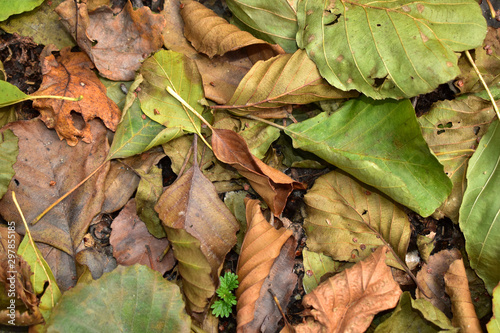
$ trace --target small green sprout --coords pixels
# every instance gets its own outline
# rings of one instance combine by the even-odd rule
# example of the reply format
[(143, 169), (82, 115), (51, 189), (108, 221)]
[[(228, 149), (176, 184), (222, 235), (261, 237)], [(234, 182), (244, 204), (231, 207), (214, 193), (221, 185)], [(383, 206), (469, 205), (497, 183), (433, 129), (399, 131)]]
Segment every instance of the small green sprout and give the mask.
[(232, 291), (238, 287), (238, 277), (235, 273), (228, 272), (223, 276), (219, 277), (220, 281), (220, 285), (216, 292), (219, 298), (211, 307), (213, 309), (212, 314), (218, 317), (229, 317), (232, 311), (232, 306), (237, 304), (236, 298)]

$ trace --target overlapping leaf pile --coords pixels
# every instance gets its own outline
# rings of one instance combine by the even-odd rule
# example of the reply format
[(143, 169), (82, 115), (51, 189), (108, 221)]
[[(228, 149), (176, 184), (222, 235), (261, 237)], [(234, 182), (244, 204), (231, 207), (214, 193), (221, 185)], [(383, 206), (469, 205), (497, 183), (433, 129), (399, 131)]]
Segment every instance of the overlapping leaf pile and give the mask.
[[(470, 294), (485, 296), (483, 282), (497, 303), (500, 269), (495, 260), (500, 256), (499, 201), (495, 191), (500, 185), (500, 130), (494, 112), (472, 68), (456, 53), (475, 48), (474, 55), (496, 98), (500, 97), (497, 30), (488, 29), (475, 0), (427, 1), (309, 1), (227, 0), (234, 25), (196, 1), (169, 0), (134, 9), (130, 0), (119, 6), (89, 1), (57, 0), (40, 6), (40, 14), (53, 6), (60, 19), (44, 14), (41, 25), (61, 25), (73, 40), (50, 35), (37, 35), (37, 42), (47, 45), (41, 55), (43, 81), (39, 90), (29, 96), (4, 80), (0, 80), (0, 116), (0, 146), (0, 215), (26, 237), (10, 256), (8, 239), (21, 240), (13, 229), (0, 228), (0, 281), (9, 289), (8, 260), (15, 260), (19, 271), (15, 278), (16, 312), (0, 309), (0, 322), (27, 325), (45, 324), (47, 331), (73, 331), (105, 326), (105, 330), (187, 332), (192, 324), (209, 332), (218, 329), (217, 320), (210, 312), (223, 269), (238, 273), (236, 317), (238, 332), (276, 332), (297, 284), (296, 251), (303, 232), (307, 238), (303, 255), (304, 323), (292, 327), (285, 318), (285, 332), (364, 332), (371, 324), (376, 332), (401, 331), (402, 327), (428, 331), (480, 329)], [(425, 263), (415, 279), (417, 300), (400, 290), (406, 268), (411, 231), (405, 207), (424, 217), (446, 217), (458, 224), (465, 236), (468, 261), (480, 280), (455, 251), (431, 254), (432, 234), (415, 242)], [(435, 103), (429, 113), (418, 119), (410, 99), (459, 77), (460, 99)], [(31, 99), (41, 119), (13, 121), (11, 105)], [(167, 155), (177, 179), (167, 187), (157, 163)], [(308, 185), (299, 178), (301, 166), (326, 169)], [(33, 18), (35, 11), (10, 18), (0, 26), (10, 30)], [(0, 7), (0, 21), (38, 5)], [(26, 230), (11, 194), (16, 193), (29, 226)], [(99, 242), (98, 234), (109, 234), (113, 256)], [(238, 265), (224, 265), (231, 249), (238, 249)], [(303, 209), (293, 206), (294, 192), (304, 194)], [(47, 212), (46, 208), (68, 192), (64, 200)], [(0, 304), (8, 304), (13, 296), (0, 295)], [(178, 286), (162, 278), (158, 272), (176, 280)], [(116, 216), (109, 230), (105, 217)], [(488, 327), (499, 326), (495, 316)], [(377, 313), (394, 308), (391, 313), (381, 316)], [(82, 52), (69, 49), (76, 43)]]

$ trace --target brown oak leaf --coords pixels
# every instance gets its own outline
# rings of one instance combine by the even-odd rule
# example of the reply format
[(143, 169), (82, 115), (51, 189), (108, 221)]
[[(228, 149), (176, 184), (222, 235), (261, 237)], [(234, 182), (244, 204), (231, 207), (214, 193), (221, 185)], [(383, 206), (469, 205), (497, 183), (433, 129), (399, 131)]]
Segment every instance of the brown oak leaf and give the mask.
[(109, 130), (114, 131), (120, 120), (121, 112), (115, 103), (106, 96), (106, 89), (92, 70), (93, 65), (89, 58), (82, 52), (71, 53), (69, 46), (61, 50), (60, 56), (56, 57), (51, 54), (42, 60), (42, 66), (43, 80), (40, 89), (31, 96), (52, 95), (76, 98), (83, 95), (82, 100), (76, 102), (58, 99), (36, 99), (32, 105), (40, 111), (42, 120), (48, 128), (54, 128), (61, 140), (65, 139), (70, 146), (76, 146), (79, 138), (88, 143), (92, 142), (92, 138), (89, 121), (95, 118), (100, 118)]

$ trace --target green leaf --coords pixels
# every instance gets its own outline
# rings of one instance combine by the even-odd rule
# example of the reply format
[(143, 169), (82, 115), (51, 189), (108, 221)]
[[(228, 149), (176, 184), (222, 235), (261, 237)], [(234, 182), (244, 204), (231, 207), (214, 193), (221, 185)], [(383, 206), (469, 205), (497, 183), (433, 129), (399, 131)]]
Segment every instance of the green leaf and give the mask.
[(308, 293), (318, 286), (324, 279), (325, 274), (333, 275), (340, 272), (346, 268), (352, 267), (352, 264), (333, 260), (332, 258), (321, 253), (314, 252), (304, 248), (302, 253), (305, 275), (304, 273), (303, 281), (304, 291)]
[(378, 189), (396, 201), (424, 216), (428, 216), (434, 212), (448, 196), (451, 190), (451, 182), (444, 172), (443, 167), (429, 149), (422, 136), (412, 105), (408, 100), (396, 101), (389, 100), (377, 101), (363, 97), (346, 102), (338, 111), (329, 116), (326, 112), (300, 123), (289, 125), (285, 131), (293, 140), (294, 147), (311, 152), (349, 173), (363, 182)]
[(321, 77), (314, 62), (307, 57), (305, 51), (299, 50), (292, 54), (279, 55), (268, 60), (256, 63), (241, 81), (232, 97), (224, 107), (231, 108), (233, 112), (238, 114), (253, 111), (262, 111), (267, 109), (280, 107), (284, 105), (301, 104), (306, 104), (322, 100), (356, 97), (358, 93), (341, 91), (333, 87)]
[(0, 108), (3, 107), (18, 103), (30, 97), (21, 91), (15, 86), (5, 81), (0, 80)]
[(30, 11), (40, 5), (44, 0), (19, 0), (15, 1), (7, 0), (0, 0), (0, 21), (6, 20), (9, 16), (25, 12)]
[(228, 290), (229, 291), (231, 291), (237, 288), (239, 284), (237, 275), (231, 272), (227, 272), (225, 275), (220, 277), (220, 288), (224, 288)]
[(418, 118), (424, 138), (433, 152), (444, 167), (444, 171), (452, 181), (453, 187), (451, 194), (437, 211), (436, 218), (449, 217), (453, 222), (458, 223), (460, 206), (465, 188), (465, 173), (468, 160), (472, 155), (480, 139), (485, 133), (495, 114), (489, 100), (485, 100), (474, 95), (470, 95), (460, 99), (440, 101), (434, 104), (430, 112)]
[(374, 2), (368, 0), (354, 1), (341, 0), (335, 1), (310, 0), (299, 2), (297, 11), (298, 25), (297, 42), (300, 48), (304, 48), (317, 65), (321, 74), (332, 85), (343, 90), (355, 89), (375, 99), (409, 97), (432, 91), (440, 84), (453, 79), (460, 73), (455, 52), (473, 49), (481, 44), (486, 34), (486, 23), (479, 6), (475, 0), (458, 0), (442, 1), (436, 0), (411, 2), (406, 0), (393, 1), (385, 0)]
[(86, 284), (80, 284), (65, 293), (55, 308), (51, 317), (47, 324), (47, 332), (87, 332), (91, 331), (114, 332), (190, 332), (191, 318), (184, 312), (184, 304), (179, 288), (176, 284), (164, 279), (161, 274), (145, 266), (136, 265), (132, 266), (120, 266), (110, 273), (106, 273), (99, 279)]
[(227, 303), (222, 300), (218, 300), (213, 303), (211, 307), (213, 309), (212, 314), (213, 314), (218, 317), (229, 317), (232, 311), (232, 304)]
[(400, 332), (419, 332), (423, 333), (444, 332), (459, 332), (459, 328), (453, 327), (450, 321), (445, 314), (435, 307), (428, 301), (424, 299), (413, 299), (407, 290), (401, 296), (398, 304), (390, 318), (386, 320), (376, 328), (375, 333)]
[(29, 265), (33, 274), (30, 278), (33, 287), (33, 291), (38, 295), (42, 295), (39, 305), (39, 308), (46, 322), (50, 317), (52, 310), (61, 297), (61, 293), (54, 276), (49, 266), (45, 260), (42, 254), (36, 245), (32, 246), (27, 235), (26, 235), (20, 245), (17, 252)]
[(123, 112), (128, 93), (127, 93), (134, 81), (112, 81), (103, 77), (99, 77), (99, 79), (103, 84), (106, 88), (106, 93), (107, 97), (117, 104), (117, 105)]
[(0, 133), (0, 198), (2, 198), (6, 192), (12, 177), (14, 176), (15, 172), (13, 168), (14, 163), (16, 162), (19, 151), (18, 143), (18, 139), (11, 130), (5, 130)]
[(143, 170), (135, 169), (141, 178), (137, 190), (136, 197), (135, 195), (136, 202), (137, 214), (139, 217), (145, 224), (150, 233), (157, 238), (167, 237), (158, 215), (154, 208), (163, 191), (162, 174), (162, 170), (156, 166), (152, 166), (149, 172), (145, 173)]
[(295, 1), (279, 0), (274, 1), (260, 0), (229, 0), (225, 2), (233, 15), (234, 22), (240, 29), (248, 31), (258, 38), (262, 39), (270, 43), (278, 44), (288, 53), (292, 53), (297, 50), (295, 38), (297, 27), (296, 9)]
[(500, 161), (500, 131), (499, 122), (497, 118), (490, 126), (486, 134), (481, 140), (476, 151), (470, 159), (467, 171), (467, 188), (464, 194), (463, 201), (460, 211), (460, 228), (464, 234), (466, 242), (466, 249), (470, 262), (471, 268), (475, 269), (478, 275), (485, 283), (487, 289), (490, 294), (500, 280), (500, 267), (497, 262), (500, 255), (500, 230), (495, 223), (500, 223), (500, 198), (497, 191), (500, 186), (500, 172), (498, 168)]
[(490, 333), (500, 333), (500, 288), (498, 284), (493, 290), (493, 301), (492, 299), (493, 307), (493, 315), (490, 321), (488, 322), (487, 327), (487, 331)]
[[(411, 230), (407, 216), (402, 209), (383, 196), (366, 187), (351, 177), (341, 172), (333, 171), (318, 178), (313, 186), (304, 197), (307, 211), (307, 216), (303, 223), (307, 236), (307, 245), (309, 250), (326, 254), (336, 260), (357, 262), (370, 256), (373, 250), (387, 242), (401, 259), (405, 257), (410, 238)], [(388, 255), (386, 261), (392, 267), (402, 268), (392, 255)]]
[(150, 118), (168, 128), (173, 128), (177, 127), (188, 132), (198, 133), (200, 129), (201, 124), (200, 120), (195, 116), (184, 106), (179, 101), (166, 91), (168, 85), (200, 114), (202, 114), (204, 108), (199, 102), (203, 97), (203, 89), (201, 77), (194, 61), (179, 53), (171, 51), (161, 50), (145, 61), (140, 70), (144, 80), (139, 87), (138, 94), (143, 112)]

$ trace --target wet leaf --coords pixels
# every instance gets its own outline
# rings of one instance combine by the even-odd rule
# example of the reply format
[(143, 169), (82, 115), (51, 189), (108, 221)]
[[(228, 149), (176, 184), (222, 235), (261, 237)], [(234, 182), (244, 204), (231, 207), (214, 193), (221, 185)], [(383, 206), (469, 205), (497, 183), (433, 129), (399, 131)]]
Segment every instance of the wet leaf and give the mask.
[(482, 332), (481, 326), (477, 316), (472, 302), (468, 279), (466, 273), (463, 260), (461, 258), (456, 260), (450, 265), (448, 270), (444, 276), (446, 292), (450, 297), (452, 308), (453, 317), (452, 321), (455, 327), (460, 327), (462, 332)]
[(486, 23), (478, 3), (472, 0), (456, 0), (444, 2), (434, 0), (430, 2), (382, 1), (374, 4), (369, 1), (354, 2), (340, 1), (334, 3), (316, 0), (299, 3), (297, 10), (298, 25), (297, 42), (300, 48), (304, 48), (317, 65), (321, 74), (332, 85), (343, 90), (355, 89), (374, 99), (410, 97), (432, 91), (439, 85), (455, 78), (459, 73), (456, 52), (467, 50), (481, 45), (486, 33)]
[(188, 0), (183, 2), (184, 8), (180, 11), (185, 24), (184, 30), (184, 34), (198, 52), (206, 54), (211, 58), (216, 55), (222, 56), (228, 52), (237, 50), (246, 47), (252, 47), (260, 51), (262, 49), (269, 53), (270, 57), (271, 56), (285, 52), (278, 45), (273, 46), (262, 40), (256, 38), (250, 33), (241, 30), (237, 27), (229, 23), (214, 12), (198, 2)]
[(199, 113), (201, 114), (204, 108), (198, 101), (203, 98), (203, 91), (201, 83), (201, 78), (194, 62), (182, 54), (171, 51), (162, 50), (156, 53), (150, 58), (144, 62), (140, 70), (144, 80), (137, 91), (143, 112), (150, 118), (168, 128), (179, 128), (188, 132), (197, 132), (200, 128), (200, 120), (194, 116), (191, 112), (176, 99), (165, 90), (169, 86)]
[[(240, 283), (236, 293), (238, 299), (237, 308), (237, 318), (238, 330), (249, 329), (252, 331), (261, 331), (262, 323), (267, 315), (271, 316), (272, 312), (276, 310), (275, 304), (270, 304), (262, 305), (262, 297), (267, 293), (267, 297), (271, 296), (268, 291), (270, 286), (267, 279), (270, 274), (272, 274), (271, 269), (280, 256), (282, 249), (286, 250), (289, 246), (284, 245), (291, 239), (293, 239), (292, 232), (284, 228), (276, 229), (268, 223), (261, 212), (258, 200), (248, 200), (246, 203), (246, 216), (248, 227), (242, 246), (237, 269), (238, 279)], [(291, 277), (282, 273), (282, 277), (285, 281)], [(279, 320), (271, 320), (269, 324)], [(293, 286), (297, 282), (292, 282)], [(291, 250), (294, 251), (295, 247)]]
[(35, 8), (41, 4), (44, 0), (27, 0), (23, 1), (18, 1), (14, 2), (6, 1), (0, 1), (0, 21), (6, 20), (9, 16), (33, 10)]
[(297, 49), (297, 45), (295, 39), (297, 28), (296, 7), (294, 1), (290, 2), (285, 0), (276, 1), (254, 0), (228, 0), (227, 5), (233, 15), (234, 24), (244, 30), (248, 31), (255, 36), (271, 43), (280, 45), (287, 53), (294, 53)]
[(449, 194), (452, 186), (451, 182), (444, 172), (443, 167), (429, 149), (422, 136), (413, 108), (408, 100), (400, 101), (376, 101), (364, 97), (346, 102), (341, 109), (329, 116), (326, 112), (308, 120), (288, 126), (285, 132), (293, 139), (294, 147), (311, 152), (349, 173), (361, 181), (376, 188), (396, 201), (424, 216), (429, 216), (439, 207)]
[[(89, 143), (93, 140), (90, 129), (89, 121), (95, 118), (100, 118), (108, 128), (114, 131), (119, 122), (121, 113), (115, 103), (106, 96), (106, 89), (92, 70), (93, 65), (85, 54), (80, 52), (72, 53), (69, 48), (64, 48), (57, 58), (52, 54), (42, 59), (42, 70), (44, 74), (42, 85), (32, 96), (49, 95), (63, 96), (75, 98), (83, 96), (82, 100), (74, 102), (56, 99), (38, 99), (33, 102), (33, 106), (41, 112), (41, 118), (49, 128), (54, 128), (61, 139), (65, 139), (69, 145), (74, 146), (78, 143), (78, 138), (82, 138), (83, 141)], [(71, 112), (75, 112), (79, 116), (74, 116)]]
[(295, 326), (296, 332), (363, 332), (367, 329), (375, 315), (380, 312), (395, 307), (402, 292), (398, 285), (393, 279), (390, 268), (385, 263), (385, 255), (388, 249), (384, 246), (379, 248), (366, 259), (347, 269), (324, 282), (304, 297), (303, 302), (304, 307), (309, 310), (312, 318), (306, 318), (312, 329), (309, 331), (306, 323)]
[(111, 226), (112, 230), (110, 239), (110, 243), (113, 247), (113, 255), (116, 259), (119, 265), (127, 266), (137, 264), (144, 265), (163, 274), (173, 268), (175, 261), (172, 251), (165, 252), (170, 246), (169, 242), (166, 238), (158, 239), (148, 232), (146, 225), (140, 219), (136, 213), (136, 200), (131, 199), (124, 208), (114, 220)]
[(398, 305), (391, 315), (391, 317), (378, 326), (374, 333), (389, 332), (423, 332), (427, 333), (440, 332), (458, 332), (459, 330), (451, 325), (450, 321), (442, 312), (427, 301), (422, 299), (412, 299), (410, 293), (406, 291), (401, 296)]
[(178, 286), (162, 277), (159, 273), (144, 266), (136, 265), (128, 267), (120, 266), (112, 272), (104, 274), (100, 279), (86, 284), (79, 284), (74, 288), (63, 295), (47, 325), (47, 332), (60, 332), (96, 330), (110, 332), (118, 330), (129, 332), (190, 332), (190, 319), (184, 311), (184, 303)]
[(9, 33), (17, 33), (22, 36), (32, 36), (34, 43), (46, 45), (53, 44), (59, 49), (69, 46), (74, 46), (75, 44), (70, 34), (64, 30), (64, 27), (59, 20), (59, 17), (54, 10), (64, 0), (54, 0), (50, 1), (45, 1), (38, 7), (33, 10), (11, 17), (7, 20), (0, 23), (0, 27), (5, 31)]
[(320, 75), (314, 63), (307, 56), (304, 50), (299, 50), (292, 54), (279, 55), (266, 61), (256, 63), (241, 81), (233, 96), (224, 108), (228, 108), (238, 114), (295, 104), (305, 104), (328, 99), (357, 97), (357, 93), (340, 91), (327, 83)]
[[(410, 239), (411, 230), (407, 215), (400, 207), (376, 192), (343, 173), (338, 171), (333, 171), (318, 178), (313, 186), (304, 197), (307, 211), (307, 216), (304, 222), (304, 226), (307, 236), (307, 245), (310, 250), (327, 254), (336, 260), (356, 262), (364, 259), (371, 255), (373, 249), (388, 242), (401, 259), (405, 257)], [(395, 267), (401, 268), (400, 264), (389, 254), (387, 263)]]
[(500, 185), (500, 172), (498, 172), (498, 166), (500, 159), (500, 128), (498, 120), (495, 120), (481, 140), (477, 149), (469, 161), (467, 172), (467, 188), (464, 194), (463, 201), (460, 211), (460, 228), (464, 234), (466, 242), (466, 250), (469, 257), (471, 268), (475, 269), (478, 275), (485, 283), (487, 289), (490, 294), (500, 279), (500, 266), (496, 264), (500, 254), (499, 229), (494, 227), (499, 218), (500, 202), (496, 190)]
[[(77, 43), (80, 47), (92, 60), (101, 75), (109, 79), (117, 81), (129, 81), (134, 79), (136, 70), (141, 66), (141, 62), (151, 54), (161, 48), (162, 44), (161, 32), (166, 22), (161, 15), (152, 13), (148, 7), (144, 7), (134, 10), (131, 3), (127, 1), (124, 8), (116, 14), (109, 6), (103, 6), (89, 12), (86, 3), (78, 3), (79, 18), (78, 37)], [(75, 5), (74, 0), (68, 0), (57, 7), (56, 11), (61, 17), (64, 24), (74, 37), (76, 24)]]
[(294, 189), (305, 189), (305, 185), (292, 179), (283, 173), (265, 164), (250, 153), (247, 145), (240, 135), (230, 130), (214, 129), (212, 135), (212, 145), (214, 153), (217, 159), (232, 166), (243, 176), (247, 179), (252, 187), (264, 200), (269, 206), (274, 215), (279, 216), (284, 209), (288, 197)]
[(207, 310), (209, 298), (213, 297), (219, 278), (219, 274), (226, 255), (236, 243), (236, 233), (238, 229), (238, 224), (234, 217), (218, 196), (213, 185), (201, 172), (195, 164), (163, 192), (155, 208), (159, 215), (173, 249), (175, 258), (179, 261), (178, 269), (183, 281), (183, 288), (189, 310), (196, 313), (202, 313)]
[(430, 112), (418, 118), (422, 131), (423, 136), (430, 148), (444, 167), (444, 171), (452, 181), (453, 185), (452, 192), (435, 214), (436, 218), (449, 217), (453, 222), (458, 223), (458, 215), (465, 187), (465, 175), (466, 167), (470, 157), (477, 147), (479, 139), (483, 136), (495, 115), (490, 102), (474, 95), (470, 95), (460, 99), (440, 101), (434, 104)]
[[(27, 221), (33, 221), (39, 214), (103, 163), (107, 154), (108, 147), (105, 128), (98, 119), (90, 122), (91, 129), (94, 140), (91, 144), (81, 142), (75, 147), (71, 147), (59, 139), (56, 133), (48, 129), (38, 118), (30, 121), (20, 121), (8, 124), (3, 130), (11, 129), (19, 139), (19, 153), (17, 161), (14, 165), (15, 175), (9, 185), (8, 192), (0, 202), (0, 213), (6, 221), (16, 221), (17, 231), (24, 235), (24, 227), (11, 198), (10, 192), (14, 190)], [(30, 228), (34, 241), (50, 244), (51, 250), (50, 257), (45, 256), (44, 249), (40, 247), (56, 278), (59, 287), (63, 290), (76, 282), (70, 278), (75, 269), (73, 257), (91, 221), (100, 211), (104, 198), (104, 182), (109, 166), (105, 165), (92, 177), (63, 202), (52, 209), (36, 224)], [(65, 269), (59, 270), (57, 265), (64, 265)], [(56, 252), (64, 251), (68, 257)], [(36, 164), (36, 171), (32, 168)]]
[(11, 130), (6, 130), (0, 133), (0, 200), (6, 192), (10, 182), (15, 173), (13, 166), (16, 161), (19, 152), (18, 143), (18, 139)]

